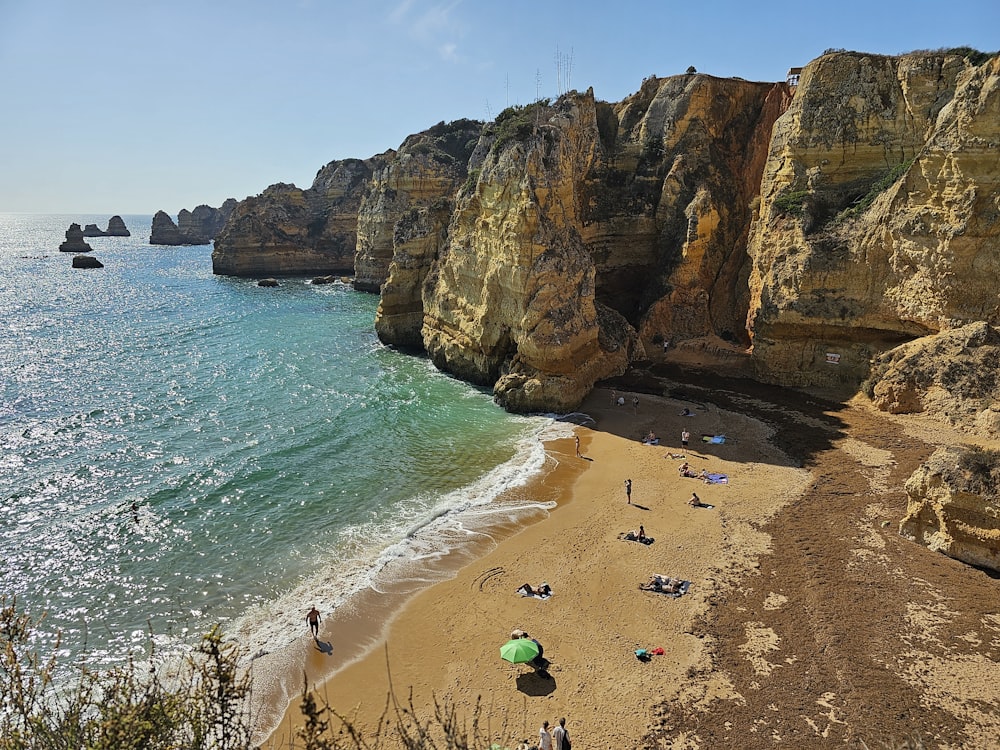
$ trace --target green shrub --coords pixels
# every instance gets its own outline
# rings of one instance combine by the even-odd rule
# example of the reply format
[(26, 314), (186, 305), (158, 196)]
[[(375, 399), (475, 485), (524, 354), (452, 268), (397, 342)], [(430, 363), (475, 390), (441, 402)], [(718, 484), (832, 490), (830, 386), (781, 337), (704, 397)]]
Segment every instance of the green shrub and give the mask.
[(873, 183), (868, 192), (848, 208), (843, 210), (836, 216), (835, 221), (841, 221), (848, 218), (860, 215), (869, 208), (877, 197), (891, 186), (911, 168), (915, 161), (914, 157), (889, 169)]
[(796, 216), (801, 216), (804, 210), (804, 201), (811, 192), (807, 190), (783, 192), (776, 197), (773, 203), (774, 207), (781, 213)]

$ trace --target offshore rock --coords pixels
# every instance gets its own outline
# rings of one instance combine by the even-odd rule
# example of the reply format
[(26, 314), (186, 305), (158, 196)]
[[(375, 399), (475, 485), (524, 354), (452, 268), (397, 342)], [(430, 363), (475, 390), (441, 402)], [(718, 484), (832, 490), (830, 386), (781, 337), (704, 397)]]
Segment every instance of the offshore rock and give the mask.
[(78, 223), (72, 223), (65, 233), (65, 241), (59, 245), (60, 252), (72, 252), (76, 253), (91, 252), (93, 249), (84, 239), (83, 231)]
[(250, 277), (266, 274), (284, 275), (353, 274), (357, 234), (358, 210), (375, 161), (352, 159), (331, 162), (319, 170), (311, 187), (303, 191), (294, 185), (281, 183), (270, 186), (260, 195), (248, 198), (238, 204), (217, 237), (212, 255), (214, 274)]
[(94, 224), (88, 224), (83, 228), (83, 237), (125, 236), (124, 237), (130, 236), (130, 233), (121, 217), (117, 215), (111, 217), (106, 231), (100, 229), (98, 225)]
[(877, 408), (892, 413), (912, 413), (927, 412), (953, 426), (980, 434), (1000, 434), (1000, 332), (982, 320), (966, 326), (908, 342), (875, 358), (866, 388)]
[(905, 486), (908, 495), (907, 512), (900, 525), (900, 535), (969, 564), (1000, 572), (1000, 452), (960, 446), (937, 449), (927, 462), (911, 475)]
[(119, 236), (126, 237), (131, 236), (129, 231), (122, 218), (118, 215), (114, 215), (109, 219), (108, 228), (104, 233), (105, 236)]
[(237, 204), (235, 199), (227, 199), (219, 209), (202, 204), (191, 211), (183, 208), (178, 214), (177, 224), (166, 212), (159, 211), (154, 215), (150, 239), (150, 245), (168, 245), (168, 246), (209, 244), (217, 235)]
[(72, 268), (89, 269), (97, 269), (104, 268), (104, 264), (102, 263), (95, 257), (86, 255), (75, 255), (72, 260)]
[[(750, 280), (751, 308), (748, 321), (753, 337), (753, 365), (758, 379), (788, 385), (857, 386), (868, 374), (871, 359), (900, 343), (979, 321), (1000, 325), (1000, 307), (995, 291), (1000, 283), (1000, 170), (1000, 59), (995, 57), (978, 66), (958, 55), (917, 53), (896, 57), (842, 53), (822, 56), (805, 67), (791, 107), (776, 123), (749, 250), (754, 262)], [(894, 409), (905, 408), (912, 396), (899, 392)]]
[(383, 341), (407, 348), (423, 349), (421, 330), (423, 319), (422, 286), (433, 262), (444, 247), (455, 194), (467, 178), (469, 161), (479, 141), (482, 123), (470, 120), (460, 120), (450, 123), (442, 123), (406, 139), (396, 152), (384, 155), (385, 159), (374, 172), (359, 210), (354, 287), (360, 290), (382, 293), (375, 321), (376, 332)]
[[(457, 198), (446, 245), (425, 282), (422, 340), (435, 365), (473, 382), (493, 386), (496, 400), (511, 411), (572, 411), (598, 380), (623, 373), (630, 363), (645, 358), (649, 345), (666, 338), (682, 339), (713, 335), (739, 341), (748, 304), (745, 281), (749, 271), (745, 248), (750, 203), (764, 162), (766, 137), (788, 94), (784, 84), (763, 84), (699, 75), (647, 80), (639, 93), (616, 106), (594, 100), (593, 92), (567, 94), (551, 106), (544, 102), (504, 111), (485, 131), (470, 168), (470, 179)], [(418, 231), (434, 231), (416, 216)]]

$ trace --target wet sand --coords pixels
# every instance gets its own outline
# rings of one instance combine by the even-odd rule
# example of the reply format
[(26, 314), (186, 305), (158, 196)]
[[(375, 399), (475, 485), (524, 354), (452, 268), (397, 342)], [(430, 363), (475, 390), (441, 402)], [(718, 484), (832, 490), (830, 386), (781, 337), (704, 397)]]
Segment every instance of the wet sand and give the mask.
[[(647, 394), (635, 383), (620, 408), (607, 390), (596, 390), (582, 408), (597, 424), (577, 429), (583, 458), (576, 458), (572, 438), (547, 444), (553, 468), (525, 491), (533, 499), (557, 501), (557, 507), (539, 523), (499, 532), (500, 541), (472, 553), (453, 577), (402, 602), (375, 597), (351, 614), (323, 624), (318, 648), (303, 630), (300, 661), (271, 666), (321, 683), (319, 694), (364, 732), (376, 730), (391, 694), (430, 719), (435, 701), (454, 707), (460, 717), (478, 713), (480, 734), (508, 746), (537, 737), (540, 722), (564, 716), (577, 747), (842, 747), (845, 742), (892, 742), (918, 735), (942, 747), (990, 747), (999, 734), (1000, 586), (995, 578), (899, 538), (895, 528), (906, 509), (902, 483), (941, 439), (961, 440), (873, 413), (863, 402), (847, 404), (721, 380)], [(499, 649), (516, 627), (541, 641), (550, 664), (545, 674), (500, 660)], [(638, 589), (654, 572), (691, 580), (690, 592), (678, 599)], [(270, 741), (284, 748), (301, 720), (296, 698)], [(709, 484), (677, 475), (682, 459), (698, 470), (728, 474), (729, 484)], [(555, 594), (545, 601), (517, 595), (519, 584), (549, 582)], [(640, 525), (655, 541), (649, 545), (621, 540), (621, 534)], [(634, 657), (638, 648), (664, 650), (645, 663)], [(662, 438), (659, 447), (638, 442), (651, 428)], [(701, 443), (701, 433), (728, 435), (724, 444)], [(713, 509), (686, 505), (693, 491)], [(687, 450), (678, 445), (683, 427), (693, 435)], [(632, 478), (631, 505), (623, 487)]]

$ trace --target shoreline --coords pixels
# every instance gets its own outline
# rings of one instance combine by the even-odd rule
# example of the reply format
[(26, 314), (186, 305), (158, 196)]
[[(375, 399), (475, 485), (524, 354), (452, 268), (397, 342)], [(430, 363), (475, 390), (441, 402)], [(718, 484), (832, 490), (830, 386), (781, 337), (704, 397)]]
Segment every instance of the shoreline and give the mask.
[[(753, 556), (767, 547), (752, 528), (802, 491), (807, 476), (767, 442), (768, 428), (753, 418), (698, 405), (691, 419), (678, 415), (686, 401), (640, 394), (639, 408), (614, 406), (609, 390), (595, 390), (580, 409), (596, 421), (595, 428), (577, 427), (583, 459), (576, 459), (573, 438), (560, 438), (544, 443), (553, 468), (527, 484), (523, 491), (557, 501), (556, 508), (536, 522), (516, 524), (457, 564), (453, 577), (398, 601), (398, 606), (379, 609), (376, 602), (326, 625), (320, 636), (321, 648), (331, 643), (332, 656), (303, 639), (294, 662), (275, 667), (285, 673), (308, 674), (310, 683), (336, 710), (367, 730), (378, 725), (392, 684), (400, 700), (412, 689), (412, 701), (430, 715), (435, 699), (447, 698), (462, 716), (476, 711), (474, 695), (490, 696), (488, 724), (505, 728), (494, 738), (505, 743), (531, 738), (543, 716), (519, 718), (502, 703), (543, 702), (550, 722), (557, 713), (570, 717), (569, 727), (584, 726), (592, 744), (635, 742), (634, 705), (674, 693), (703, 658), (702, 638), (690, 627), (720, 583), (753, 566)], [(692, 444), (686, 451), (692, 466), (730, 474), (730, 485), (710, 485), (679, 477), (668, 452), (680, 452), (679, 438), (664, 439), (659, 446), (642, 445), (638, 440), (651, 428), (663, 437), (678, 435), (684, 426), (695, 435), (725, 428), (740, 441), (722, 445)], [(524, 668), (505, 664), (494, 653), (516, 626), (543, 641), (553, 685)], [(653, 572), (681, 576), (692, 581), (691, 592), (678, 600), (637, 589)], [(288, 697), (280, 724), (267, 735), (272, 745), (287, 743), (301, 723), (297, 693)], [(451, 657), (440, 664), (414, 663), (406, 654), (448, 637)], [(523, 582), (537, 584), (545, 580), (555, 589), (552, 599), (544, 601), (518, 597), (514, 590)], [(642, 523), (655, 542), (648, 546), (620, 540), (618, 535)], [(659, 646), (666, 652), (647, 665), (635, 660), (634, 649)], [(769, 501), (738, 499), (753, 485), (767, 485)], [(688, 508), (684, 502), (693, 490), (715, 509)], [(744, 541), (723, 549), (723, 526)], [(613, 710), (607, 696), (624, 691), (630, 697)], [(624, 478), (633, 478), (632, 508), (625, 501)], [(610, 674), (616, 684), (592, 690)], [(714, 555), (702, 548), (706, 540), (715, 547)], [(277, 713), (280, 701), (269, 705)]]
[[(544, 455), (541, 465), (527, 480), (501, 491), (488, 508), (489, 521), (467, 530), (470, 539), (424, 561), (419, 580), (404, 576), (379, 576), (379, 586), (370, 585), (352, 594), (331, 613), (321, 612), (320, 636), (315, 642), (308, 633), (303, 608), (301, 620), (302, 633), (292, 642), (272, 652), (263, 652), (251, 658), (255, 698), (256, 732), (255, 745), (266, 745), (289, 715), (295, 716), (305, 677), (313, 689), (353, 664), (371, 655), (385, 637), (392, 623), (408, 606), (414, 598), (457, 575), (460, 570), (488, 554), (506, 539), (519, 533), (524, 527), (543, 520), (553, 509), (556, 492), (549, 489), (552, 474), (574, 471), (544, 449), (549, 443), (573, 438), (545, 436), (569, 430), (573, 425), (564, 422), (563, 429), (544, 426), (538, 439), (542, 443)], [(560, 485), (566, 481), (560, 477), (555, 484)]]

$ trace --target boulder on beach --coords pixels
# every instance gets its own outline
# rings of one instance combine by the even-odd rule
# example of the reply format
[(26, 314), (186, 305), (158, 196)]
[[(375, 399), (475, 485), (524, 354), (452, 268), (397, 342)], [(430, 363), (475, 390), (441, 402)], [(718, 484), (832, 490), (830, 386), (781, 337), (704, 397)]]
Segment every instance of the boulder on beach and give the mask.
[(258, 287), (278, 287), (279, 285), (278, 281), (273, 278), (266, 278), (258, 281)]
[(72, 268), (91, 269), (104, 268), (104, 264), (100, 262), (97, 258), (87, 255), (76, 255), (72, 260)]

